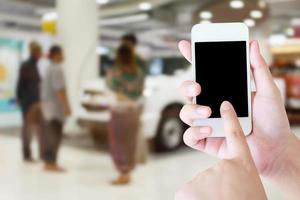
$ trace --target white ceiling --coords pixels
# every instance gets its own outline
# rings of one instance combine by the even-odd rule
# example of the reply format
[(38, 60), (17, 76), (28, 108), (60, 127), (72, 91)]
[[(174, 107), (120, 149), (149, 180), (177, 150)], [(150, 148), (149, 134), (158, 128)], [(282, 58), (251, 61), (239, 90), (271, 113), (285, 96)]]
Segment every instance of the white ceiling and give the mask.
[[(134, 22), (127, 24), (111, 25), (107, 25), (101, 28), (101, 38), (104, 39), (106, 44), (113, 44), (124, 32), (137, 32), (142, 44), (152, 48), (161, 50), (165, 47), (167, 49), (180, 38), (189, 37), (190, 28), (195, 21), (193, 17), (200, 9), (210, 5), (218, 4), (219, 0), (148, 0), (153, 4), (154, 10), (145, 13), (149, 15), (149, 20), (138, 22)], [(14, 28), (18, 27), (18, 30), (35, 31), (39, 31), (41, 13), (54, 9), (54, 0), (0, 0), (0, 23), (2, 28)], [(266, 0), (270, 9), (270, 18), (273, 24), (273, 30), (277, 32), (289, 26), (291, 18), (300, 18), (300, 0)], [(110, 0), (110, 3), (100, 8), (102, 18), (106, 19), (110, 19), (118, 17), (122, 17), (141, 13), (137, 5), (142, 0)], [(253, 0), (244, 0), (247, 1), (255, 1)]]

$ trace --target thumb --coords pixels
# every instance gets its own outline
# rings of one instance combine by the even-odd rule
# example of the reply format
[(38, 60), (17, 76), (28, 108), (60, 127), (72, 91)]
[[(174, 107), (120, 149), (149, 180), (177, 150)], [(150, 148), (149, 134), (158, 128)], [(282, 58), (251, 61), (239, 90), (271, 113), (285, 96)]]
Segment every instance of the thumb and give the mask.
[(229, 102), (225, 101), (224, 101), (221, 106), (220, 110), (224, 126), (224, 128), (226, 135), (227, 148), (232, 156), (232, 158), (239, 158), (246, 159), (250, 157), (250, 153), (246, 140), (245, 136), (241, 127), (235, 111), (233, 107)]
[(253, 41), (250, 45), (250, 60), (254, 78), (256, 86), (257, 92), (259, 94), (265, 95), (268, 96), (273, 95), (276, 88), (277, 88), (274, 82), (273, 78), (269, 69), (262, 55), (261, 56), (259, 45), (257, 41)]
[(178, 43), (178, 47), (182, 55), (191, 63), (192, 63), (192, 58), (191, 43), (189, 41), (183, 40)]

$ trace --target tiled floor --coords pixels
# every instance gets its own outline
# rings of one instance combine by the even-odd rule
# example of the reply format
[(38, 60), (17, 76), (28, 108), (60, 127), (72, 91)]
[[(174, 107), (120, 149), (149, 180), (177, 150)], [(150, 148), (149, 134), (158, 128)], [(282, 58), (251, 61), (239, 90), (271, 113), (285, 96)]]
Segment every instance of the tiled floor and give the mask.
[[(43, 172), (41, 163), (31, 164), (26, 164), (21, 161), (20, 151), (20, 142), (17, 136), (9, 136), (0, 130), (0, 200), (81, 200), (85, 199), (92, 200), (156, 200), (167, 200), (172, 199), (177, 187), (192, 177), (200, 170), (204, 169), (213, 164), (216, 160), (202, 153), (196, 152), (186, 149), (164, 155), (157, 156), (152, 156), (150, 160), (146, 165), (138, 167), (133, 176), (134, 182), (129, 186), (117, 187), (109, 185), (109, 181), (117, 175), (108, 154), (102, 151), (92, 149), (86, 150), (68, 145), (63, 146), (60, 159), (61, 163), (68, 169), (67, 173), (61, 174), (54, 174)], [(277, 200), (284, 199), (276, 189), (264, 181), (267, 191), (270, 200)], [(300, 136), (300, 128), (294, 129)]]

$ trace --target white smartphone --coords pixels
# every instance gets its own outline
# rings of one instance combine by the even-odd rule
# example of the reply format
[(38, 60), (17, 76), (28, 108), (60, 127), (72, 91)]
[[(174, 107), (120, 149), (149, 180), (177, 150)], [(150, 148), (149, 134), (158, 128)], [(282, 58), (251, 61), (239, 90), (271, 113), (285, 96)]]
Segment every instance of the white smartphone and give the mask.
[(194, 71), (194, 75), (195, 81), (201, 85), (201, 94), (194, 99), (194, 103), (201, 105), (209, 106), (212, 111), (210, 118), (201, 120), (194, 120), (194, 126), (211, 126), (213, 130), (211, 137), (224, 137), (225, 135), (220, 114), (220, 106), (223, 101), (229, 101), (234, 107), (238, 116), (240, 123), (245, 135), (250, 135), (252, 128), (251, 89), (250, 80), (249, 43), (249, 31), (247, 26), (242, 23), (213, 23), (209, 24), (198, 24), (193, 27), (191, 35), (192, 39), (192, 52)]

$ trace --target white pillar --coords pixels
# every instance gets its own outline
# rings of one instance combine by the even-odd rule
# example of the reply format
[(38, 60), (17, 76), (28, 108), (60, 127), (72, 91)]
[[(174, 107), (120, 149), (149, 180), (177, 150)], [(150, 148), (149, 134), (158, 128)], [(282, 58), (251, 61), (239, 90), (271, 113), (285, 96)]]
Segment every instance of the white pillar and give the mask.
[(67, 85), (68, 95), (72, 108), (76, 113), (76, 107), (78, 104), (81, 84), (85, 81), (97, 78), (98, 74), (98, 58), (96, 52), (96, 48), (98, 45), (98, 12), (99, 12), (96, 0), (56, 0), (58, 16), (58, 40), (64, 50), (65, 56), (64, 69)]

